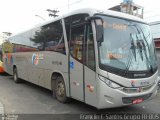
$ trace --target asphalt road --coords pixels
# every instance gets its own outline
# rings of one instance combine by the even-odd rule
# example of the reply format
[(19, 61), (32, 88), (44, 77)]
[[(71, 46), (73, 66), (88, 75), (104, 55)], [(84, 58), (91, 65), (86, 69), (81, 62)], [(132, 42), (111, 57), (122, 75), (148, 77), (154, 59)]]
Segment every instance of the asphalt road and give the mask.
[(5, 109), (5, 113), (8, 114), (71, 114), (90, 113), (94, 113), (101, 112), (108, 113), (106, 112), (117, 113), (134, 113), (132, 112), (139, 113), (160, 113), (160, 92), (158, 92), (157, 96), (153, 99), (137, 105), (128, 106), (126, 107), (116, 108), (110, 109), (98, 110), (95, 108), (78, 101), (74, 100), (67, 104), (64, 104), (60, 103), (52, 97), (52, 95), (51, 91), (45, 89), (30, 83), (26, 82), (19, 84), (15, 84), (13, 80), (12, 76), (6, 75), (1, 75), (0, 78), (0, 100), (3, 104)]

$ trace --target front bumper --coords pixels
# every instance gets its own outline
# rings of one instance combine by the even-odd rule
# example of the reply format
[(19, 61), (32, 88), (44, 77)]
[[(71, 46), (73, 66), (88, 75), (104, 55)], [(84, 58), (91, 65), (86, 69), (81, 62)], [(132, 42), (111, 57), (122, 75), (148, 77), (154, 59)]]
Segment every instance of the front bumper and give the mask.
[(120, 89), (115, 89), (111, 88), (104, 83), (105, 82), (99, 81), (99, 91), (98, 96), (99, 100), (97, 106), (98, 109), (111, 108), (124, 106), (133, 104), (133, 101), (137, 99), (143, 99), (143, 101), (144, 101), (148, 100), (152, 98), (157, 94), (157, 90), (158, 88), (157, 83), (156, 83), (146, 91), (139, 92), (135, 93), (126, 93)]

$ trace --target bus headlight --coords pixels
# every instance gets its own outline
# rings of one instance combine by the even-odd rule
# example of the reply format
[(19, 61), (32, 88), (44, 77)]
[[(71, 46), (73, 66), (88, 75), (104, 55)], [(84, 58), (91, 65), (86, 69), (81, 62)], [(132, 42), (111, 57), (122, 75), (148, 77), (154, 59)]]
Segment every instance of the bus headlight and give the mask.
[(105, 83), (110, 87), (115, 89), (118, 88), (123, 87), (118, 84), (100, 75), (99, 74), (99, 79)]

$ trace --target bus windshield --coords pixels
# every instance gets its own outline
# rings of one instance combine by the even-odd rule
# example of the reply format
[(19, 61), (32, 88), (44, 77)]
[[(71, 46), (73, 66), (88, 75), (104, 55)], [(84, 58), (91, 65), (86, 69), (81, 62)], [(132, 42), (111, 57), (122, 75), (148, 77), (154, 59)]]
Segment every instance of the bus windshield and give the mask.
[[(99, 52), (100, 68), (107, 70), (113, 73), (115, 73), (118, 71), (126, 74), (130, 72), (134, 73), (135, 72), (142, 72), (147, 71), (153, 75), (153, 74), (157, 69), (156, 57), (155, 53), (154, 44), (152, 38), (152, 37), (149, 26), (146, 24), (138, 22), (125, 19), (118, 18), (105, 16), (101, 15), (97, 15), (97, 16), (103, 19), (94, 20), (96, 21), (96, 24), (97, 28), (100, 24), (103, 28), (103, 40), (99, 43), (98, 44)], [(142, 77), (146, 76), (145, 75), (144, 73), (141, 77)]]

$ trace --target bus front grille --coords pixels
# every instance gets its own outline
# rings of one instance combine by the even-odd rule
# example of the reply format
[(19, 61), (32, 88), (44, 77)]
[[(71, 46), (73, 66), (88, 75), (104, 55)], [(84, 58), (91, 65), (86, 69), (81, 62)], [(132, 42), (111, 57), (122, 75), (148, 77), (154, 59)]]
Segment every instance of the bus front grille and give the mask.
[(123, 88), (122, 91), (126, 93), (136, 93), (148, 91), (151, 87), (152, 88), (153, 85), (149, 85), (151, 86), (140, 87), (132, 88)]

